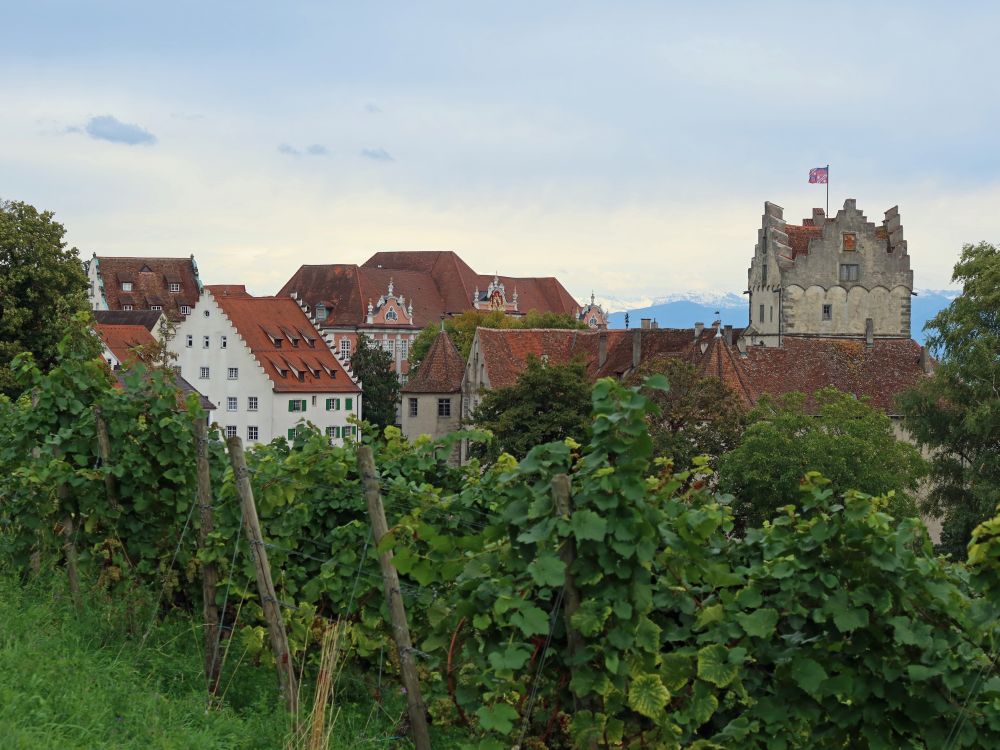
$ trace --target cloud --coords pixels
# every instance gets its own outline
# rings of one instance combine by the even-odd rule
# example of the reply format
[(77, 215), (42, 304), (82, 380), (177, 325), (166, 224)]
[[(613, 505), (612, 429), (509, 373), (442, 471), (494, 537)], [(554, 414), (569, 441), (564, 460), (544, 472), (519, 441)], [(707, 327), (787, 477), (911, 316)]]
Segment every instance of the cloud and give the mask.
[(377, 105), (371, 102), (369, 102), (364, 105), (364, 109), (366, 113), (373, 114), (377, 114), (382, 112), (381, 108)]
[(283, 143), (278, 146), (277, 150), (281, 153), (288, 155), (295, 156), (299, 156), (301, 152), (294, 147), (286, 143)]
[[(129, 145), (151, 145), (156, 143), (157, 139), (152, 133), (136, 124), (125, 123), (110, 115), (92, 117), (84, 126), (84, 130), (91, 138)], [(70, 127), (68, 132), (78, 132), (79, 128)]]
[(375, 149), (365, 148), (360, 152), (363, 157), (373, 160), (378, 161), (392, 162), (396, 160), (383, 148), (373, 148)]
[(330, 153), (328, 149), (324, 145), (320, 144), (312, 144), (306, 148), (306, 153), (313, 156), (324, 156)]

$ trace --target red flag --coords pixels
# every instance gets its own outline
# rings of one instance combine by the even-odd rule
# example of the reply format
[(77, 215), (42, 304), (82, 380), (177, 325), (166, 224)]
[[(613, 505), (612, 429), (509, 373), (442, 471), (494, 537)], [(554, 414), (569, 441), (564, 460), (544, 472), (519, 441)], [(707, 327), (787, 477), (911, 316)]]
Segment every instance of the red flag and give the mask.
[(829, 166), (825, 167), (819, 167), (811, 169), (809, 173), (809, 183), (813, 184), (818, 183), (828, 183), (828, 174)]

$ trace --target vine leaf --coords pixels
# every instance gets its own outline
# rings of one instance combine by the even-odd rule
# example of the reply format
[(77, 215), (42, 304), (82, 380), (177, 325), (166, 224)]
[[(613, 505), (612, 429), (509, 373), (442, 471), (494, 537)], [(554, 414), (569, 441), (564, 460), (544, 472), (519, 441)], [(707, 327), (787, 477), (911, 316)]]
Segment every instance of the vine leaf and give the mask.
[(518, 627), (525, 636), (540, 635), (548, 634), (549, 628), (548, 617), (545, 612), (536, 606), (532, 605), (527, 605), (519, 610), (511, 616), (510, 621), (514, 626)]
[(587, 540), (602, 541), (606, 535), (607, 522), (596, 513), (589, 510), (580, 510), (574, 512), (571, 519), (571, 526), (573, 533), (578, 540)]
[(816, 696), (818, 693), (819, 686), (823, 681), (827, 679), (827, 673), (819, 663), (812, 659), (808, 658), (800, 658), (794, 660), (791, 667), (791, 675), (794, 681), (805, 691), (811, 695)]
[(671, 698), (670, 692), (663, 684), (659, 676), (655, 674), (646, 674), (638, 677), (632, 681), (628, 693), (628, 704), (635, 711), (649, 718), (654, 719), (660, 718), (663, 710)]
[(505, 703), (499, 703), (493, 706), (484, 706), (479, 708), (476, 713), (482, 727), (487, 730), (496, 731), (507, 735), (513, 728), (513, 723), (518, 715), (515, 708)]
[(712, 644), (699, 649), (697, 660), (697, 677), (723, 688), (735, 679), (738, 671), (737, 667), (729, 662), (727, 649), (722, 644)]
[(775, 630), (778, 619), (778, 612), (772, 608), (763, 608), (748, 614), (741, 613), (736, 615), (736, 619), (744, 630), (749, 636), (763, 638), (770, 636)]
[(562, 586), (565, 580), (565, 563), (550, 553), (542, 552), (527, 568), (535, 583), (541, 586)]

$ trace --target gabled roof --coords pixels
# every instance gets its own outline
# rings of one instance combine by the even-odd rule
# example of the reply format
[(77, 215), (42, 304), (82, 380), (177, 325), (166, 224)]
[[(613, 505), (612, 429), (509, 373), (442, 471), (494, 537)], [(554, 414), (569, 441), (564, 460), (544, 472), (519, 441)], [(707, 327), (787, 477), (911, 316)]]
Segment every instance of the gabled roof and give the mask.
[(127, 311), (121, 310), (93, 310), (93, 317), (98, 324), (107, 325), (139, 325), (151, 332), (155, 329), (162, 315), (162, 311), (140, 310)]
[[(199, 299), (201, 286), (193, 258), (156, 258), (96, 256), (97, 270), (103, 284), (104, 297), (110, 310), (122, 310), (123, 305), (128, 304), (139, 310), (148, 310), (152, 305), (160, 306), (170, 319), (181, 320), (180, 305), (193, 307)], [(168, 290), (171, 283), (180, 284), (180, 291), (175, 293)], [(132, 283), (133, 287), (131, 293), (121, 289), (124, 282)]]
[(287, 297), (253, 297), (238, 289), (232, 294), (226, 292), (234, 288), (230, 285), (208, 287), (213, 297), (271, 381), (276, 392), (334, 392), (357, 393), (360, 389), (294, 299)]
[[(278, 296), (296, 296), (313, 310), (322, 303), (328, 311), (323, 326), (361, 326), (365, 324), (368, 303), (385, 294), (391, 279), (396, 289), (413, 307), (415, 326), (422, 327), (438, 321), (442, 315), (458, 314), (473, 308), (472, 298), (477, 287), (483, 293), (494, 277), (476, 274), (456, 253), (449, 251), (378, 252), (362, 265), (302, 265), (279, 292)], [(558, 280), (552, 277), (522, 278), (499, 276), (499, 281), (504, 284), (508, 300), (518, 291), (518, 312), (536, 311), (575, 314), (580, 307)]]
[(123, 363), (133, 361), (136, 357), (133, 350), (137, 347), (156, 345), (156, 340), (144, 325), (119, 325), (95, 323), (94, 330), (118, 361)]
[(921, 362), (922, 346), (909, 339), (875, 339), (872, 347), (867, 347), (863, 338), (824, 338), (784, 336), (781, 347), (750, 346), (745, 358), (735, 355), (740, 372), (754, 400), (765, 394), (779, 396), (792, 392), (810, 394), (829, 385), (858, 397), (867, 397), (874, 406), (891, 415), (899, 414), (895, 401), (899, 395), (917, 384), (926, 375)]
[(455, 393), (460, 392), (465, 365), (458, 350), (445, 331), (441, 331), (435, 339), (416, 372), (402, 389), (402, 393)]

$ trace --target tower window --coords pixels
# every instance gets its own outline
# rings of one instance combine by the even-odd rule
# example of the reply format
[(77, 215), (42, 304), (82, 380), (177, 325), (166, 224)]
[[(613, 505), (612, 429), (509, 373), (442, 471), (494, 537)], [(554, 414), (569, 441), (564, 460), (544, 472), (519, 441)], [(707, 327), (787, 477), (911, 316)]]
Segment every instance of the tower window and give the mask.
[(764, 304), (760, 304), (759, 307), (759, 322), (763, 323), (765, 318), (764, 311), (765, 307)]
[(762, 286), (767, 286), (768, 282), (768, 267), (765, 260), (765, 262), (762, 267)]
[(826, 321), (832, 320), (832, 304), (822, 304), (822, 319)]
[(840, 264), (840, 281), (859, 281), (859, 264)]

